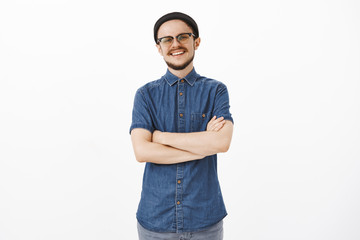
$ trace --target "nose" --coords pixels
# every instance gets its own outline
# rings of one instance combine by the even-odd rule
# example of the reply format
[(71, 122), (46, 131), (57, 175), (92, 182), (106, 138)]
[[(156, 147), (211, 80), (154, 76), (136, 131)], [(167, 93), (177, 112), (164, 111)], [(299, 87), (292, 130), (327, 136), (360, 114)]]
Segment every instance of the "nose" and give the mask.
[(172, 47), (173, 47), (176, 46), (174, 47), (181, 45), (181, 44), (178, 40), (177, 38), (174, 38), (172, 42)]

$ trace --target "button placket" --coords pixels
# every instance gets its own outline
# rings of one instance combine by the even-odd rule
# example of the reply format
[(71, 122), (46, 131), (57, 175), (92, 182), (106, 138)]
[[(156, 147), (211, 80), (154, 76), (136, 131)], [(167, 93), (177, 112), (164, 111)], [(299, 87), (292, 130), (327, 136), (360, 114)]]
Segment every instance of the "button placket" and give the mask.
[[(182, 196), (183, 192), (182, 187), (183, 189), (183, 179), (184, 163), (179, 163), (178, 165), (177, 163), (176, 184), (176, 194), (175, 198), (176, 218), (176, 231), (178, 232), (182, 232), (183, 228), (183, 218), (184, 220), (183, 213), (182, 203), (183, 199)], [(183, 79), (178, 82), (178, 132), (185, 132), (185, 82)]]
[(183, 112), (185, 108), (184, 91), (184, 80), (181, 80), (179, 86), (178, 90), (179, 92), (178, 96), (179, 102), (179, 108), (181, 109), (180, 116), (181, 117), (183, 117)]
[(176, 189), (175, 203), (176, 213), (176, 231), (178, 232), (182, 232), (183, 228), (183, 220), (184, 220), (182, 204), (183, 198), (182, 199), (183, 189), (182, 190), (183, 185), (182, 183), (184, 168), (184, 163), (179, 163), (181, 164), (177, 164), (177, 169), (176, 180), (177, 178)]
[(184, 92), (185, 86), (184, 81), (183, 79), (178, 82), (178, 111), (180, 119), (179, 120), (179, 132), (184, 132), (185, 130), (185, 121), (184, 117), (185, 107), (185, 96)]

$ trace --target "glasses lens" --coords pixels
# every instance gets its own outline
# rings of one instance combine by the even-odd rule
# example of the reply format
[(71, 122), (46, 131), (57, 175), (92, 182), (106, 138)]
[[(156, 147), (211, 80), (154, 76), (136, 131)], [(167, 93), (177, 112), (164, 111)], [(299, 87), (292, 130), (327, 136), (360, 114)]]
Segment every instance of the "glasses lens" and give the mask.
[(160, 43), (164, 45), (170, 45), (172, 43), (173, 39), (172, 37), (164, 37), (160, 39), (159, 38)]
[(185, 33), (183, 34), (178, 35), (178, 36), (177, 38), (180, 43), (186, 43), (190, 38), (190, 34)]

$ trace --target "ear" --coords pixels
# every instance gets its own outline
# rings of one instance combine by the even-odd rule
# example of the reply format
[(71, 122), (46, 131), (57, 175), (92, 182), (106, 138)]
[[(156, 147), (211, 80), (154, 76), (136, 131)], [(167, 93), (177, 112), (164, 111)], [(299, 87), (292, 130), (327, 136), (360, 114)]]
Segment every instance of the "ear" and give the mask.
[(199, 46), (201, 41), (200, 37), (199, 36), (196, 40), (195, 38), (195, 50), (197, 50)]
[(163, 56), (162, 50), (160, 45), (158, 44), (156, 44), (156, 46), (160, 55)]

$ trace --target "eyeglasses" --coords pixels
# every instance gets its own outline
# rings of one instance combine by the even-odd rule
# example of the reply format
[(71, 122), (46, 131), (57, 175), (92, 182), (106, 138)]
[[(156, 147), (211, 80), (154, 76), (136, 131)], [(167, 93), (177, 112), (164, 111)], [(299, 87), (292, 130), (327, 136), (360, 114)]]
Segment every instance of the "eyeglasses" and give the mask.
[[(192, 33), (183, 33), (181, 34), (180, 34), (175, 37), (179, 43), (184, 44), (186, 44), (191, 37), (191, 36), (195, 37), (196, 36)], [(167, 36), (157, 39), (157, 44), (161, 44), (163, 46), (169, 46), (173, 43), (174, 37), (170, 36)]]

